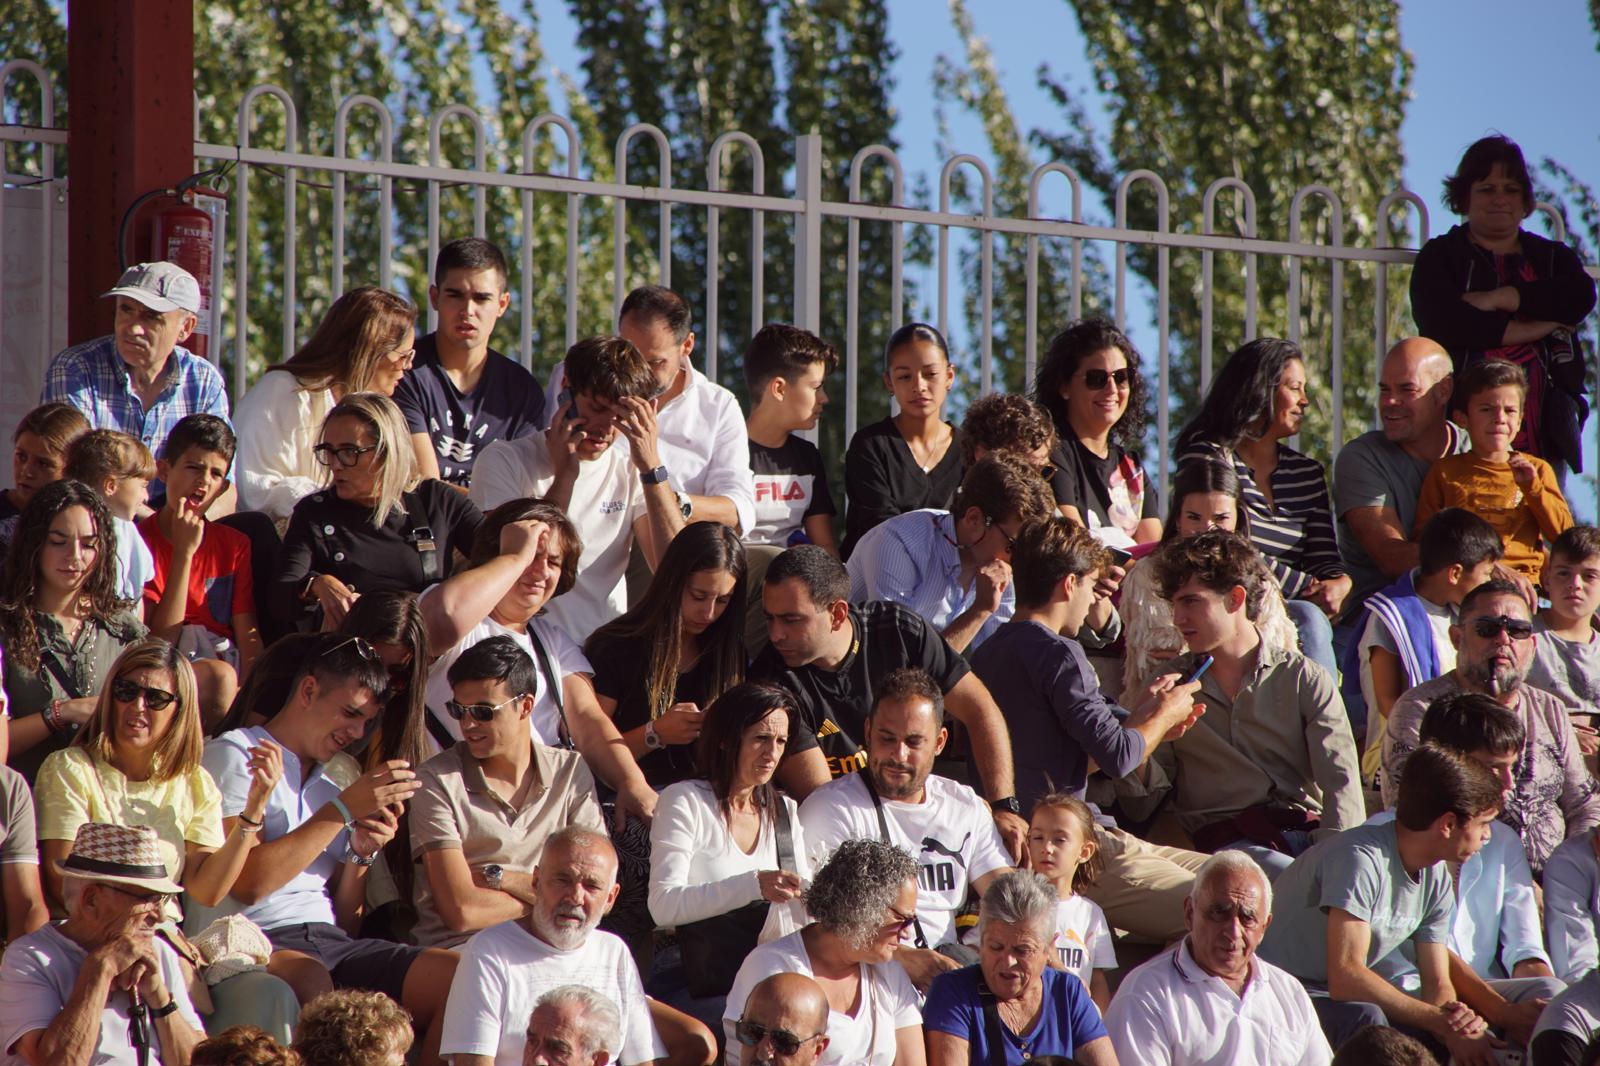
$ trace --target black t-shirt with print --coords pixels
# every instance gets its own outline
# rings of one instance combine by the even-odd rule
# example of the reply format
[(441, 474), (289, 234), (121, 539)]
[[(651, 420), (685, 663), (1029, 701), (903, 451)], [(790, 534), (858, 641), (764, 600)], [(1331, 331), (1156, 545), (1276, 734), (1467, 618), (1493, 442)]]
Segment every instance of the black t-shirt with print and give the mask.
[(462, 394), (439, 363), (435, 333), (417, 339), (415, 361), (396, 388), (393, 399), (403, 414), (410, 433), (427, 433), (432, 438), (442, 480), (467, 488), (476, 455), (495, 440), (519, 438), (540, 430), (544, 424), (545, 395), (531, 373), (511, 359), (491, 348), (479, 380), (470, 394)]
[(836, 671), (809, 665), (791, 670), (769, 644), (757, 658), (750, 671), (751, 679), (772, 681), (793, 691), (801, 708), (804, 728), (794, 733), (789, 748), (790, 753), (820, 746), (834, 777), (863, 768), (866, 754), (861, 749), (865, 718), (872, 708), (875, 682), (896, 668), (916, 667), (926, 671), (946, 694), (971, 671), (968, 664), (923, 617), (896, 603), (873, 601), (848, 608), (857, 644)]
[(751, 465), (754, 477), (755, 525), (744, 537), (747, 543), (789, 547), (796, 530), (803, 531), (804, 520), (814, 515), (834, 515), (836, 510), (829, 488), (824, 464), (818, 448), (810, 442), (791, 433), (781, 447), (773, 448), (751, 441), (749, 446)]
[[(1092, 513), (1102, 526), (1115, 525), (1110, 516), (1113, 482), (1120, 481), (1119, 468), (1127, 452), (1114, 442), (1108, 442), (1108, 455), (1102, 459), (1076, 439), (1058, 441), (1050, 460), (1055, 469), (1050, 483), (1056, 503), (1074, 506), (1086, 521)], [(1138, 519), (1161, 517), (1154, 487), (1144, 478), (1143, 497), (1138, 508)]]
[[(620, 733), (625, 733), (646, 723), (650, 718), (646, 689), (651, 645), (647, 638), (629, 638), (596, 633), (585, 646), (585, 654), (593, 669), (593, 684), (597, 694), (617, 701), (613, 722)], [(694, 743), (668, 745), (645, 754), (636, 761), (651, 787), (657, 790), (697, 775)], [(679, 673), (673, 702), (692, 702), (705, 710), (709, 702), (709, 679), (703, 656), (690, 669)]]

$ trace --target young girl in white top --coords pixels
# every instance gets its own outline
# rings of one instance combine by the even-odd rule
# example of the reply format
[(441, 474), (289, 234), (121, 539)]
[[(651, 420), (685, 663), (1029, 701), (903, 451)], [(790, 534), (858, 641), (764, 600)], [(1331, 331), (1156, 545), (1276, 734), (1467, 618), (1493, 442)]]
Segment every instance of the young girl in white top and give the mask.
[(1076, 974), (1103, 1015), (1110, 1003), (1110, 993), (1106, 971), (1116, 969), (1116, 959), (1109, 927), (1100, 907), (1077, 892), (1092, 884), (1100, 869), (1093, 814), (1084, 801), (1065, 793), (1050, 793), (1038, 799), (1031, 813), (1028, 847), (1033, 869), (1054, 882), (1058, 895), (1055, 938), (1049, 965)]

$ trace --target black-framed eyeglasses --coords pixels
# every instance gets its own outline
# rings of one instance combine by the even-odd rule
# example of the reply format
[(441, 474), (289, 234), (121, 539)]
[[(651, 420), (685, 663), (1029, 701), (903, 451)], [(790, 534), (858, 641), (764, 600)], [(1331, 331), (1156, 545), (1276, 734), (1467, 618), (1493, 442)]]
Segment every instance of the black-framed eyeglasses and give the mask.
[(805, 1037), (801, 1037), (786, 1029), (766, 1026), (741, 1018), (736, 1022), (735, 1036), (740, 1044), (747, 1047), (756, 1047), (765, 1038), (770, 1040), (775, 1051), (781, 1056), (791, 1056), (797, 1053), (802, 1046), (827, 1034), (821, 1032)]
[(986, 529), (992, 529), (1000, 533), (1006, 543), (1006, 548), (1008, 552), (1014, 548), (1015, 538), (1004, 530), (999, 524), (997, 520), (990, 516), (985, 515), (985, 525)]
[(363, 455), (376, 450), (378, 445), (359, 446), (353, 445), (342, 445), (336, 446), (321, 442), (312, 449), (314, 457), (321, 465), (331, 468), (335, 463), (345, 468), (354, 467)]
[(1094, 390), (1104, 389), (1109, 382), (1114, 382), (1119, 389), (1128, 387), (1131, 380), (1131, 371), (1127, 368), (1123, 368), (1112, 371), (1096, 368), (1084, 370), (1084, 382), (1087, 388)]
[(1533, 634), (1533, 624), (1529, 621), (1501, 615), (1475, 618), (1472, 623), (1475, 632), (1481, 639), (1494, 639), (1502, 632), (1506, 633), (1514, 640), (1520, 641), (1530, 639)]
[(498, 710), (522, 698), (522, 693), (495, 705), (481, 704), (463, 704), (453, 699), (446, 701), (446, 710), (452, 719), (459, 722), (469, 715), (476, 721), (486, 723), (493, 720)]
[(152, 711), (161, 711), (172, 705), (178, 697), (172, 692), (152, 687), (143, 686), (128, 678), (116, 678), (111, 684), (111, 695), (117, 702), (131, 703), (142, 697), (145, 707)]
[(110, 882), (97, 882), (121, 895), (134, 899), (139, 903), (149, 903), (163, 908), (173, 898), (173, 894), (159, 892), (139, 893)]

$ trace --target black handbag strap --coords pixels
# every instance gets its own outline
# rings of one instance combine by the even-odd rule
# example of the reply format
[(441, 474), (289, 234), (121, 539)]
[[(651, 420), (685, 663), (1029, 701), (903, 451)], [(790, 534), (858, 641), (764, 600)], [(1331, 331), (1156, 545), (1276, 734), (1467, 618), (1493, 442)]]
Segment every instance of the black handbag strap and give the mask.
[(774, 819), (778, 869), (795, 873), (796, 867), (792, 831), (788, 812), (783, 797), (772, 793), (775, 802)]
[(52, 650), (42, 649), (40, 653), (40, 662), (54, 677), (69, 700), (81, 698), (82, 694), (66, 668)]
[(558, 738), (559, 746), (568, 750), (577, 750), (571, 733), (565, 712), (563, 691), (549, 654), (534, 627), (534, 621), (530, 620), (525, 630), (534, 649), (539, 668), (545, 680), (552, 699), (557, 709), (560, 722)]
[(984, 1021), (985, 1039), (988, 1049), (989, 1066), (1005, 1066), (1006, 1060), (1004, 1028), (998, 1012), (998, 998), (988, 987), (980, 968), (976, 967), (978, 998), (982, 1009)]
[[(872, 801), (878, 822), (882, 840), (893, 846), (894, 842), (890, 832), (885, 811), (872, 779), (870, 769), (863, 769), (860, 773), (860, 777)], [(912, 920), (914, 935), (914, 947), (925, 950), (930, 947), (920, 922), (920, 918), (914, 914)]]
[[(430, 584), (440, 581), (441, 569), (437, 544), (430, 526), (426, 524), (427, 516), (419, 494), (409, 490), (402, 495), (402, 501), (407, 513), (402, 520), (407, 542), (417, 551), (422, 570), (424, 581)], [(424, 524), (413, 524), (419, 521)]]

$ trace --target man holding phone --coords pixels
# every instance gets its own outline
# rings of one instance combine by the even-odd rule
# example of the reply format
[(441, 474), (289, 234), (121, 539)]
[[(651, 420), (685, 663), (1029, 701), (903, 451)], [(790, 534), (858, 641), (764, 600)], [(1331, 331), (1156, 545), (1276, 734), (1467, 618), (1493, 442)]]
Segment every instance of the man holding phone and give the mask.
[(1355, 743), (1333, 678), (1299, 652), (1276, 649), (1262, 641), (1254, 621), (1270, 574), (1249, 541), (1232, 532), (1212, 531), (1171, 542), (1143, 565), (1155, 565), (1158, 588), (1172, 604), (1174, 621), (1190, 653), (1169, 666), (1187, 673), (1203, 655), (1213, 662), (1200, 679), (1199, 697), (1207, 710), (1198, 727), (1157, 751), (1149, 762), (1117, 783), (1123, 806), (1134, 817), (1149, 813), (1170, 796), (1174, 814), (1200, 851), (1215, 852), (1233, 847), (1248, 852), (1273, 879), (1317, 838), (1362, 824), (1366, 815)]

